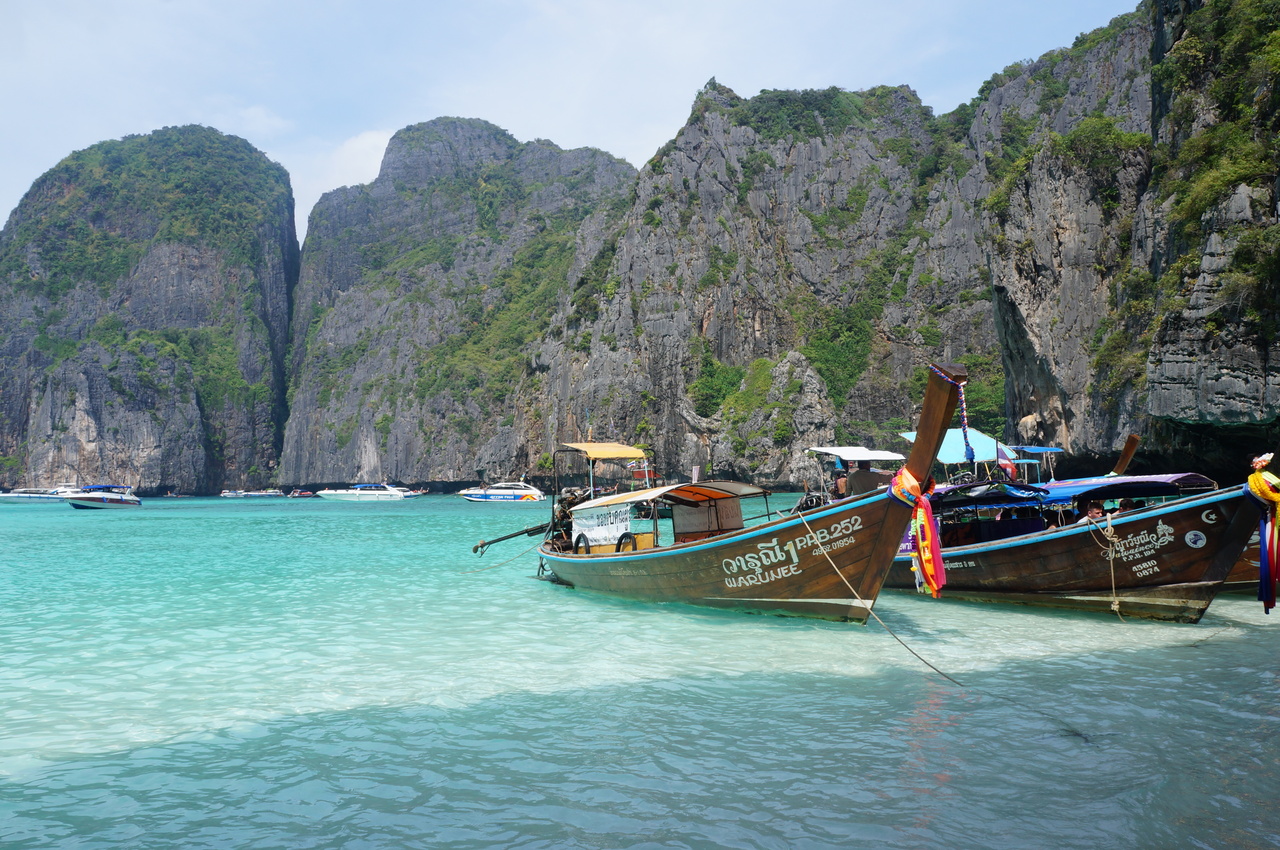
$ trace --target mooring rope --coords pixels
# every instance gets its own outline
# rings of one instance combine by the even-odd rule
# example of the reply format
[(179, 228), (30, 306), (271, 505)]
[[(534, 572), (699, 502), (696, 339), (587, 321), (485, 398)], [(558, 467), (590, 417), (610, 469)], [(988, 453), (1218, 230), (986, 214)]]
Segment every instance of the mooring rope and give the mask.
[[(1110, 608), (1123, 623), (1124, 619), (1120, 610), (1120, 601), (1116, 592), (1115, 570), (1114, 566), (1116, 549), (1118, 542), (1118, 536), (1112, 524), (1111, 514), (1107, 514), (1105, 526), (1090, 517), (1087, 522), (1092, 539), (1104, 550), (1109, 562), (1111, 585), (1111, 603)], [(1104, 543), (1098, 540), (1098, 532), (1108, 542)]]
[[(874, 612), (872, 604), (866, 602), (839, 569), (824, 546), (822, 553), (836, 574), (854, 596), (867, 610), (869, 614), (889, 635), (922, 663), (941, 676), (961, 688), (965, 688), (965, 685), (943, 671), (923, 657), (907, 644)], [(810, 534), (816, 536), (807, 519), (802, 513), (799, 517)], [(779, 516), (786, 516), (780, 512)]]
[[(1011, 698), (980, 688), (964, 684), (935, 665), (910, 646), (876, 614), (872, 606), (862, 598), (835, 564), (828, 551), (824, 547), (823, 554), (835, 573), (858, 601), (866, 607), (870, 616), (900, 645), (925, 666), (961, 689), (977, 692), (1003, 701), (1041, 716), (1060, 726), (1067, 732), (1082, 739), (1087, 743), (1092, 743), (1089, 736), (1062, 719), (1043, 710)], [(810, 534), (814, 533), (804, 514), (798, 514)], [(785, 517), (779, 510), (777, 515)]]
[(488, 571), (506, 565), (519, 558), (522, 557), (535, 550), (542, 543), (539, 542), (513, 557), (492, 566), (480, 569), (468, 571), (462, 571), (457, 574), (468, 574)]

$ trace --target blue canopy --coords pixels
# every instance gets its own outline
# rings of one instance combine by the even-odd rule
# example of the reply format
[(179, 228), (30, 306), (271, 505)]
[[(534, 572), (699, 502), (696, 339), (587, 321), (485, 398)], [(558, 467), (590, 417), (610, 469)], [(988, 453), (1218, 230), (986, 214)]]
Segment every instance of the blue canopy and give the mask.
[(1216, 481), (1194, 472), (1162, 475), (1109, 475), (1049, 482), (1041, 485), (1048, 493), (1044, 500), (1046, 504), (1070, 504), (1080, 499), (1096, 501), (1124, 498), (1147, 498), (1176, 496), (1190, 492), (1217, 489)]
[[(1003, 450), (1006, 458), (1012, 459), (1014, 455), (1010, 448), (991, 437), (971, 427), (968, 431), (969, 442), (974, 452), (973, 462), (994, 462), (1000, 460), (996, 447)], [(936, 460), (944, 464), (963, 464), (971, 462), (966, 458), (963, 429), (948, 429)], [(900, 435), (910, 442), (914, 442), (917, 432), (905, 432)]]
[(962, 508), (998, 508), (1027, 506), (1060, 508), (1073, 506), (1079, 501), (1104, 501), (1123, 498), (1145, 499), (1178, 496), (1198, 491), (1217, 489), (1216, 481), (1194, 472), (1178, 474), (1121, 476), (1109, 475), (1049, 482), (1036, 485), (998, 481), (980, 481), (966, 484), (938, 486), (930, 498), (936, 510), (948, 510)]

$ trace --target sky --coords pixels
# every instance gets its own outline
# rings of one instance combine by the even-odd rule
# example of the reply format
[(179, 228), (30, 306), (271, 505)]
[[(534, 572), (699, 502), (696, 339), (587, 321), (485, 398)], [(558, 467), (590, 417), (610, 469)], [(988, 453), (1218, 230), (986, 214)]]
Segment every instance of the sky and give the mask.
[(301, 236), (311, 207), (325, 191), (374, 180), (388, 139), (398, 129), (445, 115), (485, 119), (524, 141), (547, 139), (563, 148), (598, 147), (639, 167), (684, 126), (697, 91), (712, 77), (745, 98), (767, 89), (862, 89), (906, 83), (939, 115), (974, 97), (983, 81), (1016, 61), (1036, 58), (1136, 8), (1139, 0), (1075, 0), (1069, 4), (1016, 0), (650, 0), (241, 0), (0, 0), (0, 220), (6, 219), (36, 178), (73, 152), (105, 140), (177, 125), (200, 124), (246, 139), (291, 175)]

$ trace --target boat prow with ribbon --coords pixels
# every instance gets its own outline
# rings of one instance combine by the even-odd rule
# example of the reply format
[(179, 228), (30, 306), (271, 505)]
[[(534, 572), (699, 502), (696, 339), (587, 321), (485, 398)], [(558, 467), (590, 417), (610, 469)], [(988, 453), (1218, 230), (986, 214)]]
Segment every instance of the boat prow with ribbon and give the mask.
[[(968, 374), (962, 365), (933, 366), (921, 414), (917, 441), (890, 488), (751, 524), (744, 514), (744, 500), (767, 497), (768, 491), (754, 485), (727, 481), (690, 482), (592, 498), (596, 487), (562, 489), (557, 472), (557, 498), (549, 524), (510, 535), (546, 533), (539, 549), (541, 576), (561, 584), (646, 601), (683, 603), (748, 611), (865, 623), (913, 514), (928, 503), (920, 494)], [(623, 444), (567, 444), (556, 457), (584, 457), (589, 461), (642, 459), (643, 451)], [(671, 540), (659, 540), (661, 506), (671, 507)], [(482, 552), (493, 540), (474, 547)]]

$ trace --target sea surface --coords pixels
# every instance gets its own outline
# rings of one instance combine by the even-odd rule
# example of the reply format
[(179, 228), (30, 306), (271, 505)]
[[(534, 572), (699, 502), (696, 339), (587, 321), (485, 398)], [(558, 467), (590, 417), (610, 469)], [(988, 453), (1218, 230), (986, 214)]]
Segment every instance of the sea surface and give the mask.
[(1259, 848), (1280, 846), (1280, 619), (1248, 596), (1220, 597), (1195, 627), (883, 594), (868, 627), (621, 601), (536, 580), (535, 537), (496, 544), (482, 560), (470, 551), (475, 542), (546, 521), (548, 504), (471, 504), (457, 497), (431, 495), (398, 504), (325, 503), (318, 500), (151, 499), (134, 511), (81, 511), (60, 504), (0, 507), (0, 848), (61, 848)]

